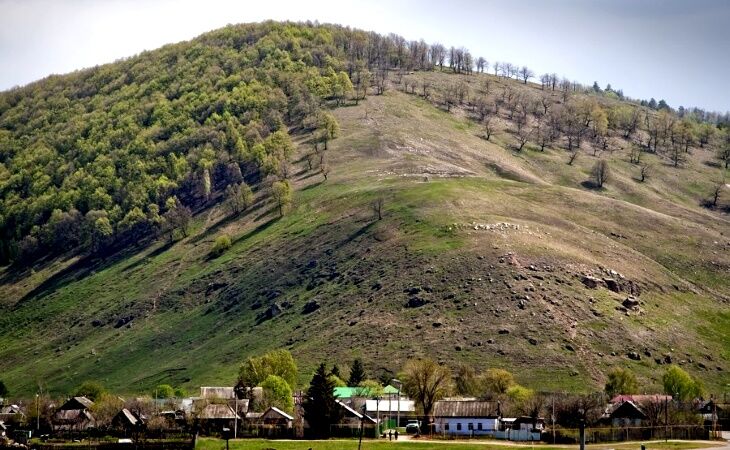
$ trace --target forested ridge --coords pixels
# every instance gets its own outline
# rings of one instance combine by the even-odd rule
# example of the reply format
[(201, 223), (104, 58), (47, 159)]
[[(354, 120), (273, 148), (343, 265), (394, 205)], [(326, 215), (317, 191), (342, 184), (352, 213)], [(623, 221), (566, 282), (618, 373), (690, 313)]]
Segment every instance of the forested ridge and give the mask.
[[(0, 94), (0, 263), (33, 261), (40, 256), (68, 251), (98, 252), (164, 233), (171, 238), (186, 234), (191, 213), (219, 199), (224, 192), (230, 196), (263, 188), (262, 179), (286, 181), (293, 147), (289, 132), (314, 132), (313, 143), (334, 137), (337, 124), (327, 109), (348, 100), (360, 101), (374, 85), (376, 94), (384, 92), (389, 69), (399, 69), (398, 81), (408, 93), (409, 82), (402, 71), (450, 68), (455, 73), (485, 72), (490, 64), (482, 57), (474, 58), (466, 49), (406, 40), (398, 35), (385, 36), (333, 25), (269, 23), (230, 26), (203, 35), (191, 41), (170, 45), (121, 61), (61, 76), (52, 76), (35, 83)], [(662, 100), (604, 109), (595, 101), (568, 101), (571, 93), (587, 91), (611, 99), (625, 98), (621, 90), (587, 88), (551, 73), (540, 76), (543, 91), (562, 91), (564, 108), (548, 110), (554, 99), (541, 102), (508, 88), (489, 100), (489, 80), (480, 99), (459, 83), (437, 93), (429, 82), (410, 83), (410, 92), (421, 91), (424, 99), (436, 99), (450, 110), (453, 105), (470, 105), (490, 134), (489, 116), (503, 107), (516, 124), (520, 151), (529, 139), (544, 147), (565, 136), (569, 151), (590, 135), (599, 147), (608, 148), (609, 127), (628, 139), (645, 122), (647, 141), (641, 144), (656, 153), (658, 144), (672, 141), (676, 163), (693, 142), (705, 145), (717, 132), (716, 121), (723, 127), (728, 117), (680, 108), (677, 114)], [(529, 68), (499, 62), (493, 64), (494, 74), (526, 81), (536, 76)], [(534, 127), (523, 127), (530, 113), (542, 120)], [(728, 164), (727, 142), (721, 159)], [(641, 113), (655, 109), (661, 114)]]
[(205, 205), (214, 194), (233, 184), (257, 185), (265, 177), (278, 175), (293, 152), (289, 129), (325, 130), (333, 118), (321, 109), (322, 102), (352, 90), (349, 78), (342, 70), (343, 29), (268, 23), (253, 25), (232, 26), (204, 35), (193, 41), (170, 45), (126, 60), (62, 76), (52, 76), (29, 86), (2, 93), (0, 100), (0, 236), (0, 262), (30, 260), (42, 254), (81, 248), (93, 252), (115, 244), (130, 242), (160, 231), (183, 233), (191, 210)]

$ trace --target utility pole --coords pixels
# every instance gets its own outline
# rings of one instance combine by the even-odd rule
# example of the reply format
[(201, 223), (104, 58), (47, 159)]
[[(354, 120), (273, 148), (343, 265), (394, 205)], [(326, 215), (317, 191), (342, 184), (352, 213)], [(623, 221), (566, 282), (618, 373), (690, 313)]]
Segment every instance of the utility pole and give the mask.
[(580, 408), (579, 411), (581, 417), (579, 426), (580, 426), (579, 432), (580, 434), (580, 450), (585, 450), (585, 413), (584, 409)]
[(364, 419), (366, 411), (366, 404), (362, 406), (362, 411), (360, 427), (359, 441), (358, 446), (358, 450), (361, 450), (362, 439), (363, 435), (364, 425)]
[(401, 393), (402, 383), (399, 379), (394, 379), (390, 380), (397, 385), (398, 389), (397, 396), (398, 394), (397, 412), (397, 416), (396, 429), (400, 426), (400, 422), (401, 400)]
[(39, 420), (40, 419), (39, 412), (39, 395), (40, 394), (36, 393), (36, 431), (38, 435), (39, 433)]
[(553, 394), (552, 401), (552, 413), (551, 417), (552, 421), (552, 427), (553, 443), (555, 446), (556, 441), (555, 424), (555, 418), (556, 420), (555, 413), (555, 398)]
[(668, 440), (668, 395), (665, 395), (665, 444)]

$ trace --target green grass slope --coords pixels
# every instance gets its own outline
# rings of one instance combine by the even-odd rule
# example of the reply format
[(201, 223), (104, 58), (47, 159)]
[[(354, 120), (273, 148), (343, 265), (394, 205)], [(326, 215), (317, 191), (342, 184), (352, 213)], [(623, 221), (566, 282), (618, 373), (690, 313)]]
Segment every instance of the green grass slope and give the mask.
[[(31, 392), (38, 382), (53, 390), (68, 390), (86, 379), (96, 379), (121, 392), (139, 392), (162, 382), (190, 387), (233, 382), (240, 361), (250, 355), (281, 347), (290, 349), (301, 365), (302, 383), (321, 360), (346, 364), (355, 356), (363, 357), (368, 371), (398, 370), (408, 358), (426, 354), (450, 365), (462, 360), (478, 367), (503, 367), (513, 371), (518, 381), (536, 389), (591, 390), (600, 386), (608, 369), (621, 365), (634, 369), (647, 386), (658, 386), (665, 355), (702, 379), (711, 391), (723, 387), (730, 370), (730, 220), (698, 206), (712, 175), (711, 152), (695, 149), (685, 167), (678, 170), (658, 160), (651, 180), (640, 184), (624, 150), (601, 155), (611, 163), (612, 179), (602, 191), (582, 187), (596, 158), (586, 151), (569, 167), (566, 152), (559, 148), (513, 150), (510, 132), (499, 132), (490, 143), (483, 138), (481, 128), (456, 110), (448, 113), (417, 97), (392, 89), (354, 105), (333, 110), (343, 130), (327, 152), (332, 171), (327, 181), (307, 170), (303, 158), (294, 163), (295, 199), (291, 213), (280, 219), (262, 194), (253, 209), (233, 220), (219, 206), (197, 215), (190, 236), (171, 245), (162, 242), (103, 260), (62, 260), (20, 275), (5, 272), (0, 291), (0, 376), (15, 391)], [(586, 288), (582, 276), (613, 277), (624, 286), (624, 292)], [(234, 245), (217, 259), (207, 256), (216, 236), (230, 234)], [(640, 292), (641, 312), (619, 310), (628, 288)], [(375, 199), (383, 199), (383, 220), (375, 220), (370, 206)], [(457, 75), (430, 73), (433, 80), (447, 82)], [(307, 136), (300, 136), (299, 157), (308, 149)], [(315, 301), (320, 308), (305, 314), (304, 305)], [(638, 362), (627, 358), (629, 351), (642, 355)]]

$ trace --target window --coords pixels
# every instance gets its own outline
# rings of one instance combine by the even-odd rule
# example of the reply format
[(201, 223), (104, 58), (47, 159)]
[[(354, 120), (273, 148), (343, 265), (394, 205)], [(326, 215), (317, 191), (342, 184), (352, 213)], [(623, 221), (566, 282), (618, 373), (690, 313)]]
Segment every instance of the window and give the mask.
[(468, 426), (468, 430), (470, 430), (470, 431), (474, 429), (473, 427), (473, 423), (469, 423)]
[(457, 428), (457, 431), (461, 431), (462, 429), (461, 423), (457, 423), (456, 426), (457, 426), (456, 430)]
[(449, 423), (447, 423), (449, 422), (445, 423), (444, 428), (445, 431), (449, 431)]
[(479, 431), (483, 430), (483, 425), (480, 421), (477, 426), (478, 430), (481, 430)]

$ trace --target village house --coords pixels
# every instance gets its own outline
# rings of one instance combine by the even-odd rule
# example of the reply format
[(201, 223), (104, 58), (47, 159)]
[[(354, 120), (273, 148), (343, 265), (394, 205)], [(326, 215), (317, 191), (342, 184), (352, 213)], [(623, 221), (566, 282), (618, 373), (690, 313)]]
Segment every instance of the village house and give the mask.
[(496, 402), (469, 400), (444, 400), (434, 403), (433, 417), (434, 432), (447, 435), (462, 436), (493, 435), (499, 426), (498, 406)]
[(234, 409), (227, 404), (217, 403), (209, 403), (196, 413), (202, 431), (207, 434), (223, 432), (223, 428), (233, 429), (236, 420), (241, 420), (241, 416), (235, 413)]
[(90, 410), (93, 406), (94, 402), (83, 396), (78, 396), (70, 399), (63, 404), (59, 408), (54, 414), (51, 421), (52, 425), (54, 431), (86, 431), (96, 427), (96, 421)]
[(271, 406), (262, 413), (248, 413), (246, 417), (248, 424), (256, 429), (257, 435), (270, 438), (293, 437), (293, 429), (295, 418), (290, 414), (276, 407)]
[(140, 430), (144, 424), (143, 420), (124, 407), (112, 420), (111, 423), (112, 428), (119, 431), (123, 431), (125, 436), (126, 436)]
[(5, 425), (7, 427), (14, 424), (19, 424), (25, 421), (25, 415), (21, 407), (14, 404), (0, 406), (0, 419)]
[(640, 426), (642, 422), (648, 418), (639, 406), (632, 401), (628, 400), (623, 402), (609, 404), (601, 419), (603, 422), (608, 423), (615, 427)]

